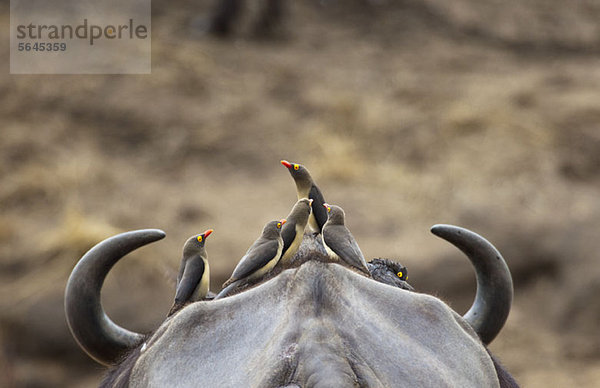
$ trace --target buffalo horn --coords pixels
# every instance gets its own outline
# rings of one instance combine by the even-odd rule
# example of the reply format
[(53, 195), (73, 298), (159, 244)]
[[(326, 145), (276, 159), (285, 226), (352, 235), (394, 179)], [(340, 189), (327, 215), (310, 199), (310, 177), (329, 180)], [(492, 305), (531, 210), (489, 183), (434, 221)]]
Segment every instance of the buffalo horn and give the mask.
[(74, 268), (67, 283), (65, 294), (65, 311), (68, 325), (73, 336), (84, 351), (91, 357), (98, 362), (105, 365), (115, 365), (125, 353), (140, 344), (145, 337), (141, 334), (129, 331), (115, 324), (106, 314), (101, 304), (100, 294), (103, 283), (109, 271), (123, 256), (140, 247), (165, 237), (165, 232), (155, 229), (147, 229), (123, 233), (107, 239), (99, 243), (91, 249), (82, 257)]
[(489, 242), (479, 235), (466, 229), (450, 225), (435, 225), (430, 229), (433, 234), (448, 241), (458, 248), (469, 258), (475, 269), (476, 274), (477, 288), (475, 299), (471, 307), (463, 317), (472, 327), (486, 345), (492, 342), (504, 325), (507, 319), (513, 299), (513, 286), (510, 272), (505, 261), (497, 249)]

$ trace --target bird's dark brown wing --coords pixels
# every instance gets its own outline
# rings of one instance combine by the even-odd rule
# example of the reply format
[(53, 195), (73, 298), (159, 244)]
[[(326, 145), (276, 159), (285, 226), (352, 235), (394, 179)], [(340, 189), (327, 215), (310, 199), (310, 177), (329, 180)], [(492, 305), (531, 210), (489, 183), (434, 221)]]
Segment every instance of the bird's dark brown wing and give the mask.
[(253, 245), (246, 254), (240, 261), (234, 270), (231, 279), (241, 279), (246, 277), (266, 265), (269, 261), (273, 259), (277, 253), (279, 245), (277, 239), (272, 239), (266, 240), (261, 241), (257, 241), (257, 244)]
[(182, 258), (180, 264), (180, 266), (177, 278), (176, 284), (176, 288), (179, 287), (179, 284), (182, 278), (184, 272), (186, 260)]
[(369, 273), (366, 261), (358, 245), (349, 230), (344, 225), (329, 225), (323, 233), (323, 238), (326, 245), (339, 256), (343, 260), (347, 263), (368, 273)]
[(281, 236), (283, 240), (283, 246), (282, 255), (285, 253), (294, 240), (296, 236), (296, 223), (292, 220), (288, 220), (282, 228), (281, 232)]
[(327, 215), (327, 211), (323, 205), (325, 202), (324, 198), (319, 188), (314, 184), (313, 184), (309, 192), (309, 199), (313, 199), (312, 206), (312, 211), (321, 232), (323, 226), (327, 221), (328, 216)]
[(205, 269), (204, 261), (201, 256), (197, 255), (187, 260), (182, 276), (177, 288), (175, 298), (175, 302), (184, 302), (190, 299), (194, 291), (199, 284)]

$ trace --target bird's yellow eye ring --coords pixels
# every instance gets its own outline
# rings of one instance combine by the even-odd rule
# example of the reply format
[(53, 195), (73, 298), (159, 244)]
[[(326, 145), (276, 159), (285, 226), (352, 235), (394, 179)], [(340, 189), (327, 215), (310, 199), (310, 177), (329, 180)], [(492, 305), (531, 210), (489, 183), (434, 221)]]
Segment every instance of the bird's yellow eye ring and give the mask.
[(201, 236), (200, 234), (197, 238), (197, 239), (198, 242), (202, 242), (203, 238), (202, 234)]
[(278, 222), (277, 224), (277, 228), (281, 228), (282, 224), (281, 226), (281, 222)]
[(331, 207), (327, 207), (327, 211), (330, 212), (331, 211)]
[(401, 271), (397, 273), (397, 276), (400, 278), (402, 278), (404, 274), (403, 273), (402, 271)]
[(294, 170), (298, 170), (299, 169), (299, 165), (298, 164), (294, 164), (293, 168), (294, 166)]

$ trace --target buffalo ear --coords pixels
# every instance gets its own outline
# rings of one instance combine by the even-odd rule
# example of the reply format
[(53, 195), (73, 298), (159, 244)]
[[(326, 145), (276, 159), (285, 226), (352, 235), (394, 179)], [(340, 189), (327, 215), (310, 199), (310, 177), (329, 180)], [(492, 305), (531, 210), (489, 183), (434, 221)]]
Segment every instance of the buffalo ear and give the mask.
[(100, 384), (99, 388), (129, 388), (129, 380), (134, 366), (140, 355), (141, 346), (139, 346), (128, 354), (118, 365), (111, 368), (105, 376)]
[(492, 360), (498, 377), (500, 388), (519, 388), (518, 384), (512, 375), (507, 371), (496, 357), (486, 347), (486, 351), (487, 351)]

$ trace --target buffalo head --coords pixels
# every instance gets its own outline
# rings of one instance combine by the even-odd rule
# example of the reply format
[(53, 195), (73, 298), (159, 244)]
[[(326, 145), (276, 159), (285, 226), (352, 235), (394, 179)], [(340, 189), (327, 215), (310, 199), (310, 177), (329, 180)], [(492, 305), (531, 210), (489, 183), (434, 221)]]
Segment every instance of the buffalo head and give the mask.
[(105, 313), (100, 302), (100, 292), (104, 279), (114, 264), (128, 252), (165, 236), (160, 230), (141, 230), (121, 234), (103, 241), (86, 253), (73, 270), (66, 289), (65, 306), (68, 324), (79, 345), (95, 360), (105, 365), (123, 364), (113, 371), (108, 383), (126, 382), (131, 386), (391, 386), (497, 386), (501, 380), (498, 365), (485, 348), (497, 335), (506, 321), (512, 300), (513, 291), (510, 273), (500, 253), (484, 238), (468, 230), (448, 225), (435, 225), (432, 232), (454, 244), (467, 255), (476, 270), (477, 288), (475, 300), (468, 312), (462, 317), (437, 298), (377, 281), (337, 264), (328, 262), (319, 239), (306, 235), (294, 262), (296, 266), (285, 270), (238, 294), (218, 300), (192, 303), (162, 323), (154, 333), (147, 336), (129, 331), (115, 324)]

